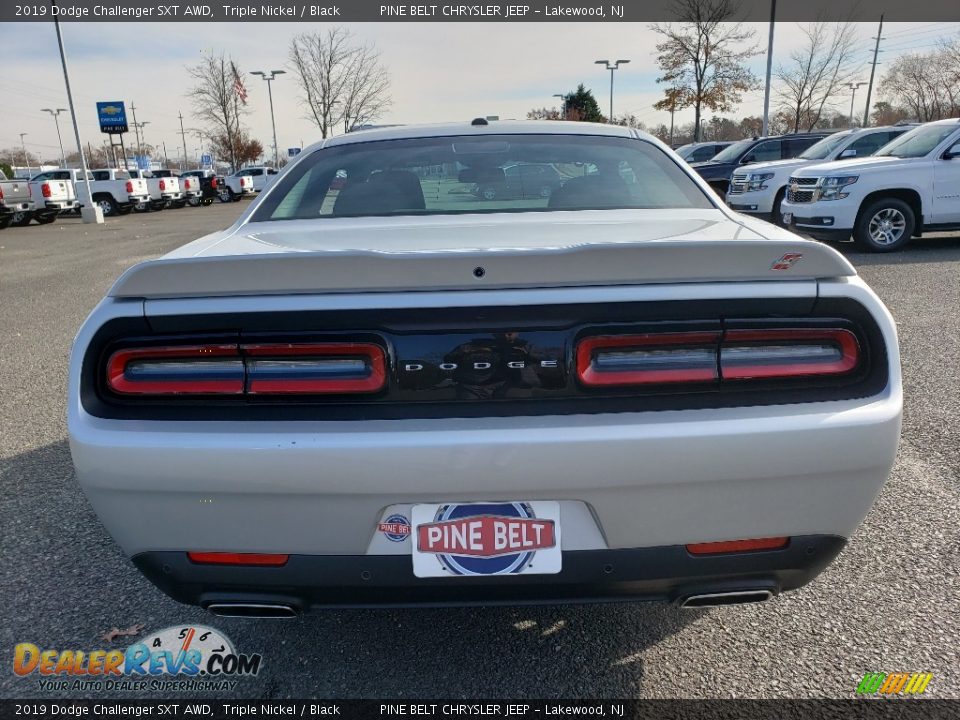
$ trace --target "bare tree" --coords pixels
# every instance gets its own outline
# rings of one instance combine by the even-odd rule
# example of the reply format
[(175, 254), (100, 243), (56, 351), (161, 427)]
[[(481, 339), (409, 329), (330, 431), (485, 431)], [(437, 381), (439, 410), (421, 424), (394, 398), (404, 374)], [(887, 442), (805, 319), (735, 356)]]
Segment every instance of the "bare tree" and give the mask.
[(241, 117), (249, 112), (245, 104), (246, 90), (242, 80), (242, 74), (233, 60), (222, 53), (218, 56), (208, 56), (200, 63), (187, 69), (195, 84), (188, 95), (198, 116), (206, 119), (209, 125), (205, 132), (208, 137), (224, 137), (221, 149), (228, 151), (231, 166), (235, 168), (239, 165), (234, 149), (239, 145), (244, 129), (242, 125)]
[(957, 116), (960, 112), (960, 93), (956, 87), (960, 76), (960, 51), (953, 45), (947, 44), (930, 53), (901, 55), (892, 62), (880, 85), (881, 95), (902, 109), (912, 118), (924, 122)]
[(800, 27), (805, 39), (804, 45), (792, 53), (788, 63), (779, 65), (776, 75), (780, 82), (778, 93), (782, 112), (792, 118), (792, 131), (797, 132), (803, 127), (806, 131), (817, 127), (826, 112), (835, 109), (835, 105), (844, 94), (840, 90), (841, 86), (852, 78), (857, 69), (852, 63), (857, 39), (853, 23), (848, 21), (840, 23), (834, 22), (816, 21)]
[(657, 44), (658, 62), (662, 74), (656, 81), (668, 84), (667, 98), (663, 102), (669, 102), (676, 110), (692, 106), (695, 111), (694, 139), (699, 140), (702, 109), (729, 112), (742, 99), (742, 94), (757, 86), (757, 80), (744, 63), (758, 52), (751, 44), (755, 33), (732, 20), (739, 10), (739, 3), (735, 0), (673, 0), (671, 12), (680, 22), (654, 24), (650, 28), (663, 37), (663, 41)]
[(323, 32), (297, 35), (292, 39), (289, 52), (289, 61), (297, 76), (303, 100), (307, 108), (307, 118), (315, 123), (324, 139), (342, 122), (346, 131), (354, 124), (370, 121), (382, 115), (392, 102), (389, 95), (390, 77), (380, 62), (378, 53), (370, 46), (357, 45), (351, 32), (341, 27), (332, 27)]

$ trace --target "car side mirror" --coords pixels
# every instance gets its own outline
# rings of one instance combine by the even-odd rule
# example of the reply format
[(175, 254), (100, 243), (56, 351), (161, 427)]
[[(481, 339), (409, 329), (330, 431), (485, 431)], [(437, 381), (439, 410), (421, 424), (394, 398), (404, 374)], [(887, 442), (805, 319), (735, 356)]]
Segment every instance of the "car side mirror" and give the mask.
[(839, 154), (838, 159), (844, 159), (856, 157), (857, 153), (856, 149), (849, 148), (844, 150)]
[(749, 154), (742, 159), (739, 164), (743, 165), (750, 164), (756, 162), (756, 156), (753, 154)]
[(949, 160), (954, 159), (960, 157), (960, 143), (956, 143), (942, 156), (944, 160)]

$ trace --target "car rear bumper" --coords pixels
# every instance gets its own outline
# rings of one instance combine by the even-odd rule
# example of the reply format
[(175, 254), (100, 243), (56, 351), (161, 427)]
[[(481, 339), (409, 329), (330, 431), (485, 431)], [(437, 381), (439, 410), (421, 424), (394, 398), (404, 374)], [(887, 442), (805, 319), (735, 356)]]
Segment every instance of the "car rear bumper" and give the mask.
[(692, 556), (682, 545), (612, 550), (566, 551), (563, 555), (563, 568), (559, 574), (437, 578), (415, 578), (410, 556), (337, 556), (293, 555), (283, 567), (242, 567), (193, 564), (183, 552), (146, 552), (133, 557), (134, 564), (163, 591), (180, 602), (197, 605), (290, 607), (296, 613), (331, 607), (379, 607), (493, 604), (541, 604), (638, 600), (682, 603), (692, 596), (766, 592), (773, 595), (803, 586), (821, 572), (841, 551), (846, 541), (836, 536), (805, 536), (792, 538), (788, 546), (780, 550), (708, 556)]

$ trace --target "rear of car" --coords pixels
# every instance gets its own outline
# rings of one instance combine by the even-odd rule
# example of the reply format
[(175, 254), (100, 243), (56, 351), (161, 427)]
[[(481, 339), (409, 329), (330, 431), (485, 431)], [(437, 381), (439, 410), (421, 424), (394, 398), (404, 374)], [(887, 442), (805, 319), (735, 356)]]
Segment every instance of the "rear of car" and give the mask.
[(59, 213), (75, 210), (81, 206), (77, 197), (71, 170), (52, 170), (34, 176), (30, 181), (29, 185), (31, 196), (35, 204), (35, 214), (38, 219), (42, 217), (46, 218), (46, 222), (52, 222)]
[(32, 198), (27, 180), (17, 179), (8, 180), (1, 170), (0, 172), (0, 229), (5, 228), (17, 220), (29, 219), (32, 215), (35, 207), (35, 202)]
[[(139, 569), (172, 597), (222, 614), (281, 616), (328, 606), (545, 602), (637, 598), (697, 606), (761, 600), (807, 583), (835, 557), (867, 511), (892, 466), (899, 434), (901, 391), (896, 331), (890, 315), (842, 256), (828, 248), (716, 207), (712, 195), (661, 143), (628, 129), (565, 122), (398, 128), (346, 135), (304, 152), (231, 228), (127, 271), (83, 325), (72, 354), (68, 426), (77, 477), (104, 523)], [(567, 179), (548, 196), (487, 199), (474, 194), (464, 171), (506, 167), (513, 163), (549, 164)]]

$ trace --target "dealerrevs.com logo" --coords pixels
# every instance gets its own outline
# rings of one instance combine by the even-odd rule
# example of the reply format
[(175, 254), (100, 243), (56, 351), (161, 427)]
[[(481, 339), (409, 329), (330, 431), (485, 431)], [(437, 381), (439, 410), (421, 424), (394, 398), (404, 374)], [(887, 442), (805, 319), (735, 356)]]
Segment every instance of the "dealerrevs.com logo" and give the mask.
[(924, 693), (933, 676), (931, 673), (888, 673), (877, 672), (873, 673), (866, 673), (856, 689), (857, 695), (918, 695)]
[(28, 642), (16, 644), (13, 655), (13, 671), (17, 676), (37, 678), (40, 691), (207, 691), (234, 690), (241, 677), (256, 676), (262, 667), (262, 655), (237, 653), (230, 639), (218, 630), (199, 625), (169, 627), (151, 634), (123, 649), (47, 649)]

